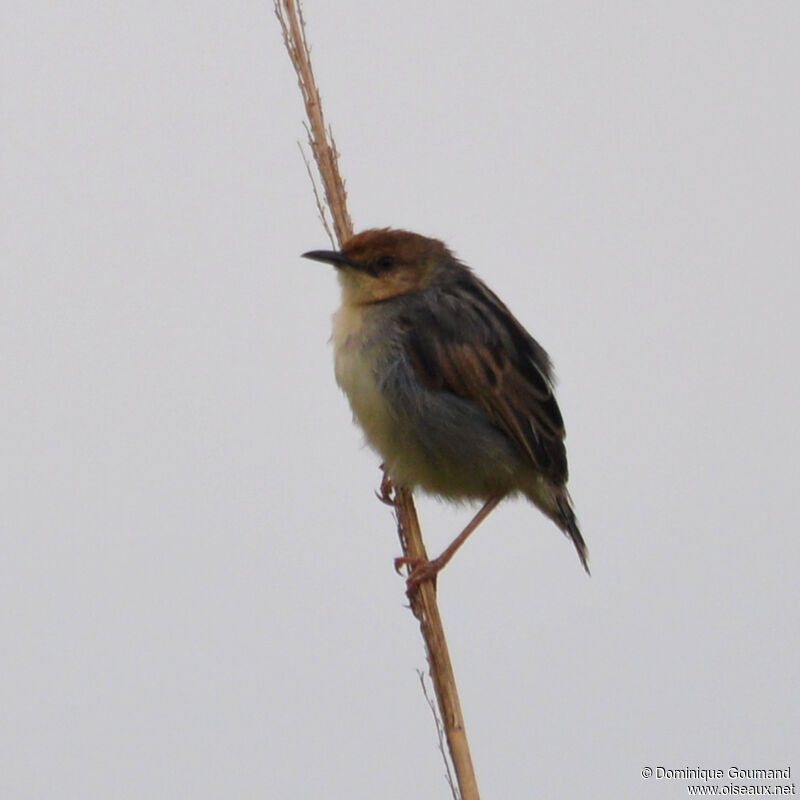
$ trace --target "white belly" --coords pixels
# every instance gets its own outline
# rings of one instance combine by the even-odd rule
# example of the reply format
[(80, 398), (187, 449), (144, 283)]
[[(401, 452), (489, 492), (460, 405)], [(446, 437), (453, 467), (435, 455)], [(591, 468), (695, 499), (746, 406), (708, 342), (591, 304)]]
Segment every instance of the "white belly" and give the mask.
[(391, 454), (395, 438), (396, 421), (390, 406), (378, 385), (374, 370), (377, 365), (378, 347), (371, 339), (365, 325), (365, 313), (361, 308), (344, 305), (334, 315), (333, 338), (336, 381), (347, 396), (355, 419), (364, 430), (368, 442), (386, 458)]
[[(485, 498), (492, 494), (511, 490), (509, 470), (513, 468), (506, 438), (487, 425), (477, 426), (475, 418), (462, 409), (460, 418), (441, 398), (426, 397), (420, 385), (417, 401), (404, 414), (388, 401), (377, 377), (378, 369), (388, 369), (392, 344), (387, 326), (372, 310), (344, 304), (334, 316), (333, 337), (336, 381), (348, 398), (355, 420), (363, 430), (368, 444), (379, 453), (392, 479), (400, 485), (418, 486), (434, 494), (454, 499)], [(422, 408), (429, 416), (424, 425), (415, 416)], [(464, 420), (465, 430), (458, 429), (459, 420)], [(464, 434), (472, 435), (474, 442), (464, 438)]]

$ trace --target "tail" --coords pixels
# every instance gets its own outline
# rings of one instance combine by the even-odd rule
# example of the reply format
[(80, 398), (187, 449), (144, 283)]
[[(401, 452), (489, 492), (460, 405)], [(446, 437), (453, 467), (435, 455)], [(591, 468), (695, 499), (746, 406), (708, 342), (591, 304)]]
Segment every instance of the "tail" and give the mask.
[(553, 518), (555, 522), (572, 541), (587, 575), (591, 575), (588, 563), (588, 549), (579, 528), (576, 516), (568, 493), (565, 489), (561, 489), (556, 497), (558, 516)]
[(588, 549), (579, 528), (569, 493), (564, 486), (557, 486), (545, 481), (540, 481), (533, 491), (525, 491), (530, 500), (545, 514), (554, 521), (567, 537), (571, 539), (580, 560), (587, 574), (591, 575), (588, 563)]

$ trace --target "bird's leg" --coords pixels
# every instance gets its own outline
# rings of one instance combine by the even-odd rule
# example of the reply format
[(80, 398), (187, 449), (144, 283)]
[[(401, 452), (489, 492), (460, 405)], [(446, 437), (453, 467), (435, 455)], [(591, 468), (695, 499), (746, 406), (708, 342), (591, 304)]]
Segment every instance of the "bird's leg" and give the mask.
[(404, 565), (412, 566), (412, 570), (407, 579), (407, 592), (412, 593), (424, 581), (435, 577), (446, 565), (469, 536), (500, 502), (504, 495), (494, 495), (487, 500), (464, 529), (437, 558), (427, 561), (412, 558), (402, 557), (395, 559), (395, 569), (397, 570)]

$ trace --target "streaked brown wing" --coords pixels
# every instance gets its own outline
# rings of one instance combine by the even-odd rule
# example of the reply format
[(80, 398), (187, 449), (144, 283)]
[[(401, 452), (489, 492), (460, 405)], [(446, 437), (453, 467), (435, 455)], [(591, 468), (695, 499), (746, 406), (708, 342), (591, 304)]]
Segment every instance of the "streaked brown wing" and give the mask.
[(460, 397), (472, 400), (483, 408), (494, 424), (511, 438), (541, 472), (559, 486), (567, 480), (567, 464), (564, 443), (564, 424), (553, 392), (548, 356), (516, 320), (498, 298), (471, 275), (469, 281), (462, 284), (452, 294), (440, 296), (435, 308), (427, 306), (425, 323), (408, 329), (407, 346), (410, 360), (420, 380), (430, 388), (451, 392)]

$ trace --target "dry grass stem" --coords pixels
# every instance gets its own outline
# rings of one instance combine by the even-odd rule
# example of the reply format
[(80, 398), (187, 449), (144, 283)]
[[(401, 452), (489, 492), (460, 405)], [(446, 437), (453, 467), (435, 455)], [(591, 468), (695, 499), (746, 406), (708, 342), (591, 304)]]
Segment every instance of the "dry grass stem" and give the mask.
[(332, 247), (336, 248), (336, 240), (333, 232), (330, 227), (326, 207), (323, 203), (319, 193), (316, 178), (312, 170), (311, 165), (301, 144), (298, 141), (298, 146), (306, 168), (312, 187), (319, 217), (331, 243)]
[[(329, 209), (336, 238), (340, 245), (352, 235), (353, 228), (346, 204), (347, 195), (339, 169), (338, 154), (331, 128), (325, 124), (320, 96), (314, 77), (300, 3), (293, 0), (274, 0), (275, 12), (280, 24), (286, 49), (295, 68), (308, 119), (306, 130), (324, 191), (325, 205), (321, 200), (308, 160), (304, 157), (314, 189), (318, 211), (328, 234), (332, 238), (324, 205)], [(452, 666), (437, 604), (435, 583), (433, 579), (422, 582), (409, 598), (412, 610), (418, 621), (425, 642), (429, 666), (440, 715), (458, 784), (457, 790), (448, 771), (448, 780), (456, 800), (480, 800), (470, 754)], [(394, 506), (401, 545), (406, 558), (428, 560), (411, 492), (407, 489), (394, 489), (385, 474), (379, 497)]]
[[(447, 739), (450, 754), (458, 781), (458, 787), (462, 800), (479, 800), (479, 794), (470, 752), (454, 674), (437, 602), (434, 580), (426, 580), (409, 597), (411, 608), (418, 621), (425, 642), (431, 677)], [(397, 514), (398, 529), (405, 556), (414, 559), (428, 560), (411, 491), (404, 488), (395, 488), (394, 503)]]
[(303, 99), (309, 123), (308, 133), (309, 141), (322, 181), (326, 201), (332, 216), (337, 240), (341, 244), (353, 235), (352, 224), (346, 204), (346, 191), (338, 167), (338, 152), (330, 128), (326, 129), (319, 92), (314, 78), (309, 49), (305, 35), (305, 25), (300, 4), (290, 0), (275, 0), (275, 12), (281, 26), (285, 45), (298, 77), (298, 83)]
[(425, 681), (425, 676), (423, 670), (417, 670), (418, 675), (423, 694), (434, 718), (438, 741), (438, 746), (444, 762), (446, 770), (445, 777), (453, 795), (456, 800), (461, 800), (461, 796), (455, 783), (450, 765), (450, 761), (445, 750), (445, 732), (436, 705), (430, 696)]

